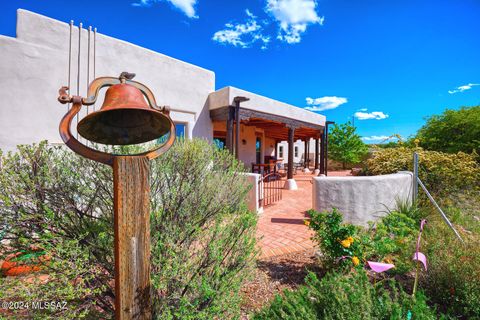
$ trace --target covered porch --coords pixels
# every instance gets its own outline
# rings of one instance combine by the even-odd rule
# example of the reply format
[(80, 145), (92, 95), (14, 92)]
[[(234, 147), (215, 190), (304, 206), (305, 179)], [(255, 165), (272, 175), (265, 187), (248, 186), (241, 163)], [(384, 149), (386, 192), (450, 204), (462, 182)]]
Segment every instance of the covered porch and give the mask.
[[(275, 173), (285, 176), (286, 180), (284, 185), (286, 189), (293, 190), (298, 189), (294, 176), (297, 168), (305, 173), (309, 173), (311, 168), (317, 174), (325, 173), (326, 165), (326, 142), (325, 117), (316, 113), (242, 90), (231, 87), (226, 87), (209, 95), (209, 105), (210, 115), (213, 125), (213, 137), (215, 142), (231, 152), (251, 170), (264, 176)], [(294, 163), (294, 143), (299, 140), (303, 141), (304, 147), (304, 156), (301, 163)], [(278, 143), (286, 140), (288, 151), (279, 153)]]

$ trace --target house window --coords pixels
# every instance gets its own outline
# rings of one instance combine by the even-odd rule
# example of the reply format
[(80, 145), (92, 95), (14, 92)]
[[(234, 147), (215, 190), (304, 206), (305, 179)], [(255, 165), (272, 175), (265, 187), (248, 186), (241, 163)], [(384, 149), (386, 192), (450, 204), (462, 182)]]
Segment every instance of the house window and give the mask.
[[(176, 134), (176, 138), (184, 139), (185, 138), (186, 130), (186, 125), (182, 123), (175, 123)], [(164, 143), (168, 140), (169, 136), (169, 134), (166, 134), (156, 140), (158, 144), (162, 144)]]
[(261, 163), (261, 156), (262, 142), (260, 137), (256, 137), (256, 162), (257, 164)]
[(279, 153), (279, 158), (283, 158), (283, 146), (279, 146), (279, 148), (278, 152), (279, 150), (278, 155)]
[(186, 134), (186, 125), (182, 123), (176, 123), (175, 125), (176, 133), (176, 137), (179, 138), (185, 138)]
[(294, 157), (298, 157), (298, 146), (295, 146), (294, 149)]

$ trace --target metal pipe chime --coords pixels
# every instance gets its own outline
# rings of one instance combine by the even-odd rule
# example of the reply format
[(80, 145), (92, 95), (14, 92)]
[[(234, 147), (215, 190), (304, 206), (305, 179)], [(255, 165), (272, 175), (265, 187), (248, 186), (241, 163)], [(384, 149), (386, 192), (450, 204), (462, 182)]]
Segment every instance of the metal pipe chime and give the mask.
[[(87, 68), (86, 76), (87, 84), (86, 97), (80, 96), (81, 48), (82, 23), (79, 24), (76, 95), (70, 95), (73, 21), (70, 21), (70, 36), (68, 78), (68, 87), (62, 87), (59, 91), (58, 102), (71, 105), (60, 122), (59, 130), (61, 138), (68, 147), (81, 156), (113, 167), (114, 195), (114, 246), (115, 268), (115, 320), (136, 319), (152, 319), (150, 276), (150, 217), (149, 161), (158, 157), (169, 149), (173, 144), (175, 139), (175, 126), (169, 115), (169, 107), (158, 107), (151, 89), (140, 83), (132, 80), (135, 74), (124, 72), (118, 77), (97, 77), (90, 84), (91, 26), (88, 29)], [(89, 142), (110, 145), (127, 145), (138, 144), (158, 139), (169, 134), (165, 142), (148, 151), (132, 155), (121, 155), (103, 152), (88, 146)], [(89, 113), (89, 106), (94, 106), (103, 87), (108, 87), (100, 110)], [(96, 27), (93, 31), (93, 76), (96, 76)], [(88, 114), (80, 120), (79, 113), (84, 105)], [(71, 134), (72, 121), (76, 121), (76, 134)], [(79, 134), (86, 143), (79, 141)]]
[[(88, 32), (87, 43), (86, 58), (87, 62), (86, 71), (86, 88), (88, 89), (90, 82), (91, 58), (93, 58), (93, 77), (95, 78), (96, 66), (96, 38), (97, 28), (93, 28), (93, 57), (91, 52), (92, 42), (91, 36), (92, 30), (92, 26), (89, 26), (87, 32)], [(82, 63), (82, 39), (83, 23), (80, 22), (78, 26), (78, 37), (77, 56), (76, 95), (79, 96), (80, 94), (80, 90)], [(69, 38), (68, 61), (68, 92), (71, 93), (71, 89), (72, 85), (71, 81), (72, 71), (73, 32), (74, 22), (72, 19), (69, 24)], [(78, 126), (80, 119), (80, 115), (76, 115), (76, 122)], [(88, 115), (90, 112), (88, 105), (85, 113)], [(68, 110), (71, 106), (71, 103), (68, 103)], [(78, 133), (76, 133), (76, 138), (79, 139)]]

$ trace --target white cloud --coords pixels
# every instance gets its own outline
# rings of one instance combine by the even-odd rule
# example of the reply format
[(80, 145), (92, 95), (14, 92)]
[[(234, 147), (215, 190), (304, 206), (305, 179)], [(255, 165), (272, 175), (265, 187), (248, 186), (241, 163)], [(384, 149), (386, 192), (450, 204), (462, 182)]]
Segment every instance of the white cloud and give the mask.
[(472, 83), (468, 83), (470, 84), (463, 85), (456, 88), (448, 91), (449, 94), (453, 94), (466, 91), (472, 89), (473, 86), (479, 86), (480, 84)]
[(314, 98), (307, 97), (306, 102), (308, 106), (305, 109), (316, 112), (325, 110), (334, 109), (348, 102), (347, 98), (334, 96), (324, 96), (326, 97)]
[(246, 10), (247, 18), (244, 23), (229, 23), (225, 24), (225, 29), (215, 32), (212, 38), (215, 41), (225, 44), (230, 44), (237, 47), (246, 48), (250, 47), (254, 43), (258, 41), (262, 44), (261, 48), (266, 49), (268, 44), (270, 41), (270, 37), (265, 35), (262, 33), (263, 29), (262, 25), (257, 22), (257, 18), (248, 9)]
[(359, 109), (363, 111), (358, 111), (354, 113), (354, 115), (357, 119), (362, 120), (368, 120), (370, 119), (381, 120), (385, 119), (389, 117), (389, 115), (384, 113), (385, 112), (380, 111), (366, 112), (368, 110), (364, 108), (363, 109)]
[(368, 110), (367, 108), (362, 108), (357, 111), (361, 111), (364, 112)]
[(376, 141), (380, 142), (387, 139), (391, 138), (392, 139), (397, 139), (397, 140), (399, 139), (395, 137), (391, 137), (384, 135), (376, 136), (378, 135), (374, 135), (372, 136), (362, 137), (361, 139), (365, 141)]
[(324, 17), (319, 16), (316, 11), (316, 0), (267, 0), (267, 4), (266, 11), (272, 15), (276, 19), (280, 26), (280, 29), (277, 38), (290, 44), (299, 43), (301, 40), (302, 35), (306, 30), (308, 25), (313, 24), (318, 24), (323, 25), (324, 21)]
[[(192, 18), (198, 18), (195, 11), (195, 6), (197, 2), (197, 0), (164, 0), (170, 3), (184, 13), (187, 17)], [(162, 1), (162, 0), (139, 0), (139, 2), (136, 2), (132, 3), (132, 6), (139, 6), (148, 7), (155, 3)]]

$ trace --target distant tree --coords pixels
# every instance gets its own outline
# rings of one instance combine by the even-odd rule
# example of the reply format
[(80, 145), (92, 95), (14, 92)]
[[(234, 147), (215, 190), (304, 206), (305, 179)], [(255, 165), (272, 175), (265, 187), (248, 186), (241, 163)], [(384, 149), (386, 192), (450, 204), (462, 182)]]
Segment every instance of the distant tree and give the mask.
[(356, 164), (362, 161), (362, 158), (368, 153), (368, 146), (362, 141), (360, 136), (356, 132), (356, 128), (349, 122), (342, 124), (335, 124), (329, 134), (328, 143), (329, 143), (328, 148), (329, 156), (334, 160), (341, 162), (344, 170), (347, 164)]
[(447, 109), (440, 115), (434, 115), (428, 118), (426, 124), (418, 131), (417, 136), (420, 142), (420, 146), (428, 150), (439, 151), (453, 153), (461, 151), (469, 153), (475, 150), (480, 152), (480, 105), (473, 107), (463, 107), (458, 110), (453, 110)]

